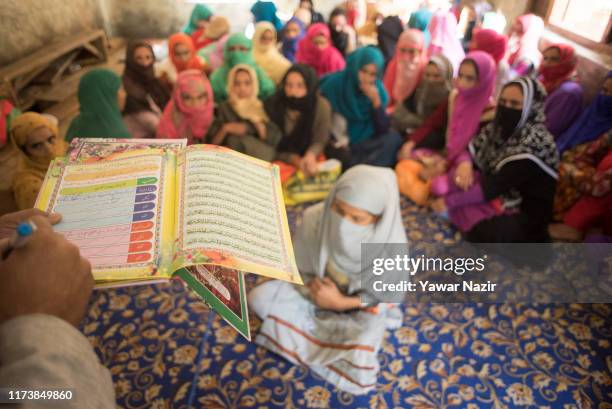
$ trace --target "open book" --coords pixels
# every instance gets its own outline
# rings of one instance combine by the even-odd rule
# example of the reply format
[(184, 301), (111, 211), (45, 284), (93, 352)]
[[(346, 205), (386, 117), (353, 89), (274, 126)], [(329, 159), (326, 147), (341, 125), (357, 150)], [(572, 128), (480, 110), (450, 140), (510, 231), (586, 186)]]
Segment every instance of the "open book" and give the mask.
[[(36, 204), (37, 208), (62, 214), (64, 219), (54, 228), (77, 245), (82, 255), (91, 262), (97, 287), (142, 283), (166, 280), (177, 275), (214, 307), (215, 302), (235, 316), (230, 323), (248, 338), (248, 323), (243, 272), (248, 272), (300, 284), (302, 281), (296, 267), (282, 194), (278, 167), (222, 147), (207, 145), (196, 145), (188, 147), (157, 145), (137, 147), (138, 141), (96, 140), (79, 140), (68, 159), (58, 159), (50, 167)], [(113, 158), (109, 160), (94, 160), (100, 155)]]

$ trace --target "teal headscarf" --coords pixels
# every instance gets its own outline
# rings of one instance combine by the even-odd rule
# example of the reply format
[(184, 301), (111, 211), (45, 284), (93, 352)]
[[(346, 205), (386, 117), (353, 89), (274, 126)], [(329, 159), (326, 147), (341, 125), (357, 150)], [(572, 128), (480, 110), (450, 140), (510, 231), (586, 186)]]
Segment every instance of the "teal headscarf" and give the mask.
[(273, 24), (277, 32), (281, 31), (283, 27), (282, 23), (276, 14), (277, 10), (276, 6), (274, 2), (268, 1), (258, 1), (251, 7), (251, 13), (254, 15), (255, 23), (263, 21), (267, 21)]
[[(224, 47), (223, 55), (224, 61), (222, 65), (211, 74), (210, 80), (214, 95), (214, 100), (218, 103), (224, 101), (227, 97), (227, 77), (232, 67), (238, 64), (247, 64), (254, 68), (258, 78), (259, 86), (259, 91), (258, 98), (264, 99), (273, 94), (275, 90), (275, 86), (273, 82), (269, 77), (255, 62), (252, 52), (252, 45), (251, 41), (241, 33), (235, 33), (229, 37)], [(247, 51), (230, 51), (231, 46), (241, 45), (249, 50)]]
[(80, 113), (71, 123), (66, 135), (66, 140), (71, 141), (74, 137), (85, 138), (132, 138), (123, 121), (117, 100), (117, 93), (122, 84), (121, 78), (115, 72), (105, 69), (93, 69), (84, 75), (80, 80), (77, 94), (80, 107)]
[(414, 28), (419, 30), (423, 32), (425, 37), (425, 46), (428, 47), (430, 42), (430, 34), (427, 28), (433, 14), (433, 12), (429, 10), (425, 9), (420, 9), (411, 14), (408, 23), (409, 28)]
[(197, 26), (198, 21), (203, 20), (209, 20), (213, 14), (211, 10), (207, 6), (203, 4), (197, 4), (193, 9), (190, 18), (188, 22), (183, 29), (183, 32), (190, 35), (199, 28)]
[(373, 114), (374, 108), (369, 98), (360, 91), (358, 73), (363, 66), (372, 63), (377, 66), (378, 74), (376, 84), (381, 100), (382, 108), (386, 107), (389, 98), (381, 80), (384, 64), (384, 59), (380, 50), (373, 46), (367, 46), (358, 49), (348, 55), (345, 69), (325, 76), (321, 80), (320, 92), (330, 101), (333, 111), (342, 114), (347, 122), (349, 139), (352, 145), (374, 136), (375, 132)]

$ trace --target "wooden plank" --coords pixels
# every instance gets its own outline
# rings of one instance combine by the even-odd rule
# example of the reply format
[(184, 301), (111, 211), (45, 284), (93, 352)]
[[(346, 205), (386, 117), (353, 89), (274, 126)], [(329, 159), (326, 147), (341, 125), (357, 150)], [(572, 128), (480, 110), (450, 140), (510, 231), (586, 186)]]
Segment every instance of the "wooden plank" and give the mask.
[(104, 59), (104, 57), (101, 51), (96, 48), (96, 47), (89, 43), (86, 43), (82, 45), (84, 48), (95, 56), (100, 60), (103, 61)]
[(53, 76), (50, 81), (51, 84), (55, 84), (62, 76), (65, 71), (70, 65), (74, 60), (79, 53), (79, 51), (77, 50), (68, 55), (66, 59), (57, 70)]
[(27, 57), (18, 60), (11, 64), (0, 69), (0, 78), (7, 80), (12, 80), (22, 75), (25, 75), (41, 66), (45, 65), (75, 48), (83, 46), (83, 44), (91, 42), (106, 35), (103, 30), (96, 30), (79, 35), (73, 36), (59, 40), (31, 54)]

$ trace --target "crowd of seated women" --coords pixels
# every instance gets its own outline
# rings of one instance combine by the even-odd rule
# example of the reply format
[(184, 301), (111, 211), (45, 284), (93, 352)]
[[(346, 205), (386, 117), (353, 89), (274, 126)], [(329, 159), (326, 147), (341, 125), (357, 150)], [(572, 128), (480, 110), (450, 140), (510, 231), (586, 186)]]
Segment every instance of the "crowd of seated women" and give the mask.
[[(12, 186), (18, 208), (32, 207), (51, 160), (66, 153), (67, 143), (75, 138), (186, 138), (189, 144), (219, 144), (266, 161), (277, 161), (313, 177), (322, 158), (337, 158), (345, 170), (325, 201), (307, 209), (294, 239), (297, 264), (308, 286), (298, 289), (275, 280), (253, 289), (248, 302), (264, 321), (257, 342), (297, 363), (305, 363), (339, 388), (354, 393), (365, 393), (375, 385), (378, 363), (376, 356), (384, 333), (371, 328), (398, 325), (400, 310), (378, 304), (364, 310), (356, 293), (361, 269), (360, 246), (361, 242), (406, 243), (399, 205), (400, 193), (453, 224), (469, 240), (479, 242), (546, 242), (555, 239), (578, 241), (594, 231), (612, 237), (612, 71), (605, 77), (595, 98), (584, 107), (582, 87), (576, 75), (577, 55), (569, 44), (552, 44), (541, 50), (543, 19), (530, 13), (516, 18), (504, 35), (503, 17), (451, 9), (416, 10), (407, 23), (371, 9), (363, 26), (356, 26), (360, 12), (352, 0), (338, 5), (326, 21), (310, 1), (301, 1), (293, 17), (284, 23), (277, 17), (274, 2), (258, 1), (252, 9), (256, 26), (251, 40), (241, 33), (231, 33), (227, 17), (214, 15), (204, 4), (197, 5), (183, 31), (168, 37), (168, 59), (157, 61), (150, 43), (135, 41), (128, 45), (122, 77), (106, 69), (92, 69), (83, 76), (78, 87), (79, 113), (63, 137), (54, 118), (34, 112), (19, 113), (6, 99), (1, 101), (0, 141), (2, 152), (19, 162), (7, 183)], [(470, 15), (466, 31), (459, 33), (457, 16)], [(360, 345), (362, 348), (334, 349), (334, 345)]]

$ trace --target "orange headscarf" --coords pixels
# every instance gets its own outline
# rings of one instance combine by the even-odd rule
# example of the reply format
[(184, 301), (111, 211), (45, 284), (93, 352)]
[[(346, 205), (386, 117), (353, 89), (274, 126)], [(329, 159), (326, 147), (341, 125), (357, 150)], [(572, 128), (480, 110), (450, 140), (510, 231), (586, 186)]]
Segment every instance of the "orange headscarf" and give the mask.
[[(175, 33), (168, 39), (168, 47), (170, 58), (178, 73), (190, 69), (203, 70), (203, 65), (196, 53), (192, 38), (184, 33)], [(190, 56), (187, 62), (177, 59), (175, 52), (175, 46), (179, 44), (184, 44), (189, 50)]]

